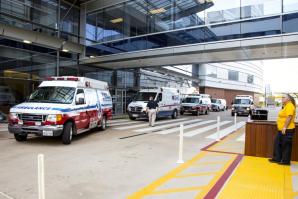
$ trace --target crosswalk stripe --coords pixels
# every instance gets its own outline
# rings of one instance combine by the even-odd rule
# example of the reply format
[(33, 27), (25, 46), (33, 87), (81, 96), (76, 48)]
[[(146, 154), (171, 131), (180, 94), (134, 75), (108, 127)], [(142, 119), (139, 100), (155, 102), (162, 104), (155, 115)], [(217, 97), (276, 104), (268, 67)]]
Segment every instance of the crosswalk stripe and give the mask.
[[(140, 133), (149, 132), (153, 132), (161, 129), (168, 128), (177, 127), (181, 124), (176, 122), (174, 123), (168, 124), (160, 126), (152, 127), (145, 128), (143, 129), (138, 129), (134, 131)], [(202, 119), (193, 119), (195, 120), (191, 120), (184, 122), (182, 122), (183, 124), (187, 124), (195, 122), (202, 121)]]
[(235, 140), (238, 142), (244, 142), (245, 140), (245, 133), (244, 133)]
[[(208, 131), (216, 128), (217, 126), (217, 124), (213, 124), (215, 125), (206, 126), (206, 127), (191, 131), (184, 134), (185, 137), (191, 137), (196, 135), (201, 134)], [(218, 125), (221, 126), (225, 125), (232, 122), (230, 121), (223, 121)]]
[(143, 121), (126, 121), (128, 122), (114, 123), (110, 123), (111, 128), (112, 127), (116, 126), (127, 125), (139, 123), (143, 123)]
[[(149, 125), (149, 123), (148, 122), (144, 122), (144, 124), (135, 125), (120, 127), (115, 128), (113, 129), (120, 130), (124, 130), (131, 129), (135, 128), (142, 127)], [(179, 118), (181, 119), (169, 120), (156, 122), (156, 124), (172, 123), (174, 122), (187, 120), (187, 118)], [(129, 125), (129, 124), (130, 123), (126, 124)]]
[[(189, 125), (185, 126), (184, 125), (184, 130), (189, 129), (191, 128), (200, 126), (214, 122), (216, 121), (214, 120), (206, 120), (208, 121), (204, 121)], [(173, 128), (175, 129), (170, 129), (159, 132), (156, 132), (156, 134), (164, 135), (167, 134), (174, 133), (179, 131), (179, 128)]]
[(113, 120), (109, 120), (109, 123), (114, 123), (112, 124), (117, 123), (119, 123), (128, 122), (132, 120), (124, 119), (115, 119)]
[[(219, 135), (220, 139), (221, 138), (244, 126), (245, 124), (245, 122), (240, 122), (236, 124), (222, 130), (220, 130)], [(218, 137), (218, 133), (216, 133), (218, 132), (214, 133), (206, 137), (206, 138), (213, 139), (217, 139)]]

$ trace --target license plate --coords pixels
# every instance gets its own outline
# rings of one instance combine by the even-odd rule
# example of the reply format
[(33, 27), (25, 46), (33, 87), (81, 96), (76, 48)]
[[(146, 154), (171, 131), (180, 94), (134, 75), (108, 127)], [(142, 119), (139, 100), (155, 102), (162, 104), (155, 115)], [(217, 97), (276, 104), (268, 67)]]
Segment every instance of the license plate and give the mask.
[(40, 126), (41, 124), (41, 122), (35, 122), (36, 127), (37, 126)]
[(138, 117), (140, 115), (137, 114), (133, 114), (132, 117)]
[(43, 136), (53, 136), (53, 131), (48, 131), (44, 130), (43, 132)]

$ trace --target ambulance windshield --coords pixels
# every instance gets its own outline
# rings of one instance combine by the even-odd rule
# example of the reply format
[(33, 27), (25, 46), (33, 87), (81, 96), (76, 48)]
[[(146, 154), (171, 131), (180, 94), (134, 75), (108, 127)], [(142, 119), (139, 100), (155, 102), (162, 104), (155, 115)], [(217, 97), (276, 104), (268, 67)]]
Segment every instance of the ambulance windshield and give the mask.
[(68, 104), (72, 103), (76, 89), (71, 87), (39, 87), (36, 91), (32, 93), (28, 100), (28, 102), (48, 103), (55, 103)]
[(234, 104), (239, 104), (248, 105), (252, 102), (251, 101), (250, 99), (235, 99), (234, 102)]
[(140, 92), (135, 96), (134, 101), (149, 101), (149, 99), (152, 95), (153, 99), (155, 99), (157, 93), (153, 92)]

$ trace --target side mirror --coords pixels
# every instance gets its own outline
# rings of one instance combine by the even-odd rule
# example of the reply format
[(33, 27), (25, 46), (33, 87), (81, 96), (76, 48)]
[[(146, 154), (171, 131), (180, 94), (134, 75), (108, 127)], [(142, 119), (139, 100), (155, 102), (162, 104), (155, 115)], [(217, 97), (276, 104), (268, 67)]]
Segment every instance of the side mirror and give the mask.
[(79, 93), (81, 94), (77, 94), (76, 97), (76, 105), (80, 105), (85, 104), (85, 98), (83, 93)]

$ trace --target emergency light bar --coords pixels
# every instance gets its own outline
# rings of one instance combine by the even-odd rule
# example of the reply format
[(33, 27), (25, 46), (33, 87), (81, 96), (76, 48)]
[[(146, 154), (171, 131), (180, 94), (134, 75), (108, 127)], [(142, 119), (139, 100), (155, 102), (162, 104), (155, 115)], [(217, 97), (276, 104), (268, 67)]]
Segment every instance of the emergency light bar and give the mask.
[(57, 80), (68, 81), (79, 81), (79, 78), (77, 77), (73, 77), (68, 76), (64, 77), (47, 77), (46, 80), (51, 81)]

